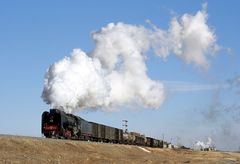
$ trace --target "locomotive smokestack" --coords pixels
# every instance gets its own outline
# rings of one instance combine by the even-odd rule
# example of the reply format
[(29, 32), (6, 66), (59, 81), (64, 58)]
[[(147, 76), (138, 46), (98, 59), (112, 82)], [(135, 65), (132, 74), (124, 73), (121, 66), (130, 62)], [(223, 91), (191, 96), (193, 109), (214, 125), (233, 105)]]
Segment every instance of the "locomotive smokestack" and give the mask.
[(98, 31), (93, 33), (92, 37), (96, 44), (96, 47), (89, 54), (79, 49), (74, 49), (70, 57), (66, 57), (50, 66), (46, 73), (44, 83), (44, 89), (42, 95), (43, 100), (48, 104), (56, 108), (63, 107), (66, 112), (72, 112), (83, 109), (90, 108), (96, 108), (106, 110), (113, 110), (120, 106), (125, 105), (137, 104), (149, 108), (158, 109), (165, 100), (165, 90), (162, 82), (153, 80), (147, 76), (146, 53), (151, 48), (157, 56), (166, 59), (170, 54), (174, 54), (187, 63), (192, 63), (205, 69), (207, 68), (209, 64), (207, 55), (213, 53), (217, 48), (215, 36), (212, 30), (208, 27), (207, 23), (206, 3), (203, 8), (194, 15), (185, 14), (181, 17), (172, 19), (168, 30), (162, 30), (151, 23), (149, 28), (142, 26), (131, 25), (122, 23), (111, 23), (104, 27)]

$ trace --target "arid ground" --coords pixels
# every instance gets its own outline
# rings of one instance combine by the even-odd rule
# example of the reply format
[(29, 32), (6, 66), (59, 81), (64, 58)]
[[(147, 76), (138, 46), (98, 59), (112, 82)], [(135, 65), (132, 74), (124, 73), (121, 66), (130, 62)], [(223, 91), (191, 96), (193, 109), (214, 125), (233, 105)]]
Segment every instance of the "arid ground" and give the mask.
[(61, 140), (30, 137), (15, 136), (7, 135), (0, 135), (0, 163), (32, 163), (48, 163), (55, 164), (61, 163), (66, 164), (97, 163), (124, 163), (122, 164), (131, 163), (157, 163), (155, 164), (164, 163), (211, 163), (225, 164), (240, 163), (240, 153), (226, 152), (206, 152), (187, 150), (177, 150), (152, 148), (126, 145), (80, 141)]

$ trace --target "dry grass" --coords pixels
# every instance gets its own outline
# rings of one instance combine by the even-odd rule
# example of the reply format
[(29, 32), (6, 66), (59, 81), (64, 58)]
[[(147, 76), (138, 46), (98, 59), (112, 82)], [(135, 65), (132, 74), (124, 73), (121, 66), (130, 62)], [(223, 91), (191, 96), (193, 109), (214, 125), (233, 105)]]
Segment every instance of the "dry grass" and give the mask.
[(1, 135), (0, 138), (0, 163), (25, 163), (23, 164), (32, 163), (47, 163), (56, 164), (60, 163), (77, 164), (84, 163), (88, 164), (95, 163), (124, 163), (122, 164), (131, 163), (183, 163), (223, 163), (225, 164), (240, 163), (240, 153), (222, 152), (205, 152), (186, 150), (174, 150), (166, 149), (148, 148), (146, 147), (140, 148), (136, 146), (113, 144), (78, 141), (60, 140), (39, 138), (29, 137), (25, 137)]

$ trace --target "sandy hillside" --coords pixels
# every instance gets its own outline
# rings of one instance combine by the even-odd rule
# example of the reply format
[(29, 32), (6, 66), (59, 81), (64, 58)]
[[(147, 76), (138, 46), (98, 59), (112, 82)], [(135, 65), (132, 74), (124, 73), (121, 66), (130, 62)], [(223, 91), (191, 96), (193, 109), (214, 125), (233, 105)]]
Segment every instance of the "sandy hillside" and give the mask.
[(0, 163), (32, 163), (57, 163), (67, 163), (69, 164), (74, 163), (78, 164), (83, 163), (130, 163), (223, 163), (225, 164), (240, 163), (240, 153), (218, 152), (205, 152), (186, 150), (176, 150), (162, 149), (150, 148), (126, 145), (112, 144), (78, 141), (60, 140), (39, 138), (29, 137), (24, 137), (1, 135), (0, 138)]

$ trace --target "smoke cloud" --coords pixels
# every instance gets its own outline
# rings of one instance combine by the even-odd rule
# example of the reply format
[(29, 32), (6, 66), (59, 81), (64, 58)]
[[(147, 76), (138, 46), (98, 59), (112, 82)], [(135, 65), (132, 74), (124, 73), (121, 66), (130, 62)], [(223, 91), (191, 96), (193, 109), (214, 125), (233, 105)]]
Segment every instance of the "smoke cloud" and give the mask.
[(197, 141), (194, 145), (194, 149), (199, 150), (204, 150), (202, 149), (213, 147), (212, 140), (209, 136), (208, 139), (206, 142), (201, 141)]
[[(211, 132), (216, 144), (221, 145), (221, 149), (229, 150), (233, 150), (238, 148), (239, 142), (238, 137), (239, 139), (239, 131), (235, 129), (239, 129), (240, 117), (240, 106), (238, 102), (233, 102), (229, 104), (222, 104), (221, 97), (221, 90), (215, 90), (211, 99), (209, 107), (206, 107), (206, 109), (202, 114), (204, 120), (202, 121), (205, 123), (210, 127)], [(232, 78), (234, 79), (230, 81), (232, 82), (227, 81), (228, 89), (234, 89), (239, 86), (238, 85), (237, 80), (239, 78)]]
[(155, 50), (157, 55), (162, 56), (160, 57), (166, 58), (169, 54), (173, 53), (181, 59), (188, 63), (192, 63), (205, 69), (209, 68), (209, 61), (208, 59), (210, 54), (213, 54), (219, 50), (220, 46), (216, 44), (216, 37), (213, 31), (207, 24), (207, 20), (208, 16), (206, 11), (207, 7), (207, 3), (204, 3), (202, 7), (203, 7), (201, 11), (199, 11), (194, 15), (188, 14), (184, 14), (181, 18), (174, 17), (171, 21), (169, 29), (166, 32), (156, 27), (155, 28), (156, 33), (152, 36), (153, 40), (153, 47)]
[(152, 27), (148, 28), (141, 25), (134, 25), (122, 23), (111, 23), (97, 31), (92, 33), (92, 38), (95, 42), (96, 46), (92, 51), (88, 53), (84, 52), (80, 49), (74, 49), (71, 55), (55, 63), (49, 67), (46, 73), (44, 83), (44, 87), (42, 95), (43, 100), (52, 107), (58, 108), (62, 108), (67, 112), (73, 112), (88, 108), (107, 110), (116, 110), (118, 106), (129, 105), (140, 105), (146, 108), (158, 109), (162, 104), (166, 98), (165, 93), (165, 88), (162, 82), (152, 80), (147, 74), (147, 68), (145, 63), (146, 59), (146, 52), (151, 49), (156, 55), (165, 60), (170, 54), (174, 54), (186, 63), (193, 64), (207, 70), (209, 63), (209, 59), (210, 55), (214, 54), (219, 47), (216, 43), (216, 37), (213, 31), (207, 24), (207, 20), (206, 3), (201, 10), (194, 15), (186, 14), (180, 17), (174, 17), (171, 21), (169, 29), (163, 30), (150, 23)]

